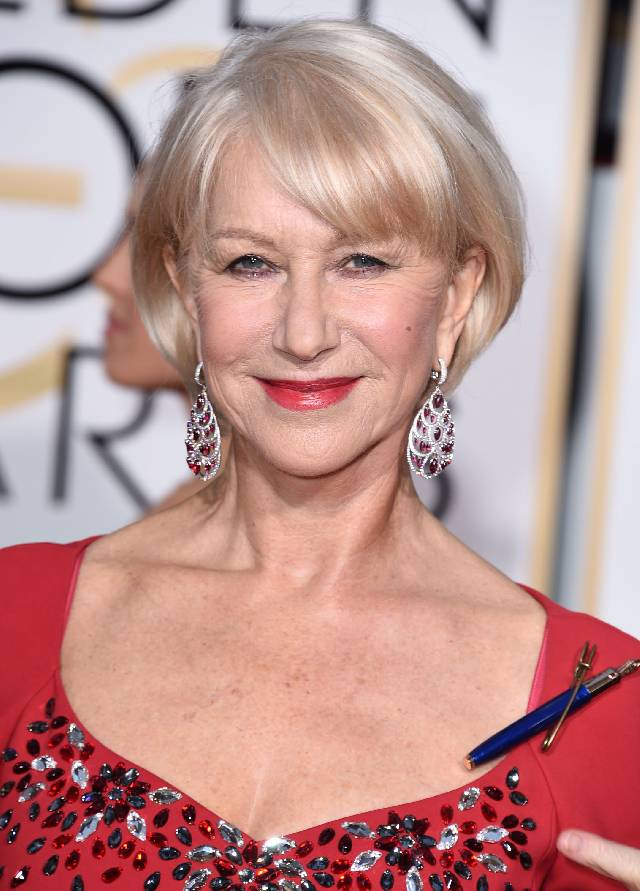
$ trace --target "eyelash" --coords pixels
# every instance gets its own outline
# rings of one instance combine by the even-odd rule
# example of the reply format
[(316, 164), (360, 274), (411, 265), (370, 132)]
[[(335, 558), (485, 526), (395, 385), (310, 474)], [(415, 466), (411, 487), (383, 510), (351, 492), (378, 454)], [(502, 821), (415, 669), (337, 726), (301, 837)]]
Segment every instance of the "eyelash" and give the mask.
[[(255, 269), (247, 269), (233, 268), (244, 260), (257, 261), (264, 264), (271, 269), (273, 268), (268, 262), (258, 255), (246, 254), (235, 259), (227, 266), (225, 270), (239, 277), (246, 278), (261, 278), (268, 274), (269, 270)], [(355, 253), (346, 258), (339, 265), (343, 270), (346, 264), (353, 260), (360, 260), (373, 261), (374, 265), (362, 267), (357, 271), (354, 269), (347, 271), (347, 275), (354, 277), (361, 277), (379, 269), (384, 269), (389, 268), (389, 264), (373, 256), (361, 253)]]

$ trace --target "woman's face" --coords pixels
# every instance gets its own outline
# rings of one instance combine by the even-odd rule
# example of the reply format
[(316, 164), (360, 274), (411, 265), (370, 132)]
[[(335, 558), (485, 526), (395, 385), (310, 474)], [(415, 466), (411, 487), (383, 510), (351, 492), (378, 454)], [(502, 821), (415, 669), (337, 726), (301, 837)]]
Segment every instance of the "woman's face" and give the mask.
[(448, 362), (477, 286), (481, 260), (471, 261), (452, 279), (442, 261), (422, 255), (416, 245), (404, 245), (396, 239), (375, 243), (347, 238), (282, 192), (256, 152), (247, 146), (230, 151), (220, 172), (211, 216), (211, 258), (178, 283), (171, 262), (167, 265), (192, 317), (210, 395), (235, 430), (276, 467), (295, 475), (312, 477), (338, 470), (375, 445), (387, 442), (395, 459), (399, 453), (417, 402), (440, 355)]
[(105, 335), (104, 356), (105, 370), (110, 379), (122, 385), (147, 389), (163, 388), (182, 389), (183, 384), (178, 373), (156, 348), (146, 331), (136, 305), (131, 274), (130, 239), (129, 233), (140, 199), (140, 185), (138, 184), (131, 197), (126, 230), (113, 251), (96, 271), (92, 280), (109, 298), (109, 313)]

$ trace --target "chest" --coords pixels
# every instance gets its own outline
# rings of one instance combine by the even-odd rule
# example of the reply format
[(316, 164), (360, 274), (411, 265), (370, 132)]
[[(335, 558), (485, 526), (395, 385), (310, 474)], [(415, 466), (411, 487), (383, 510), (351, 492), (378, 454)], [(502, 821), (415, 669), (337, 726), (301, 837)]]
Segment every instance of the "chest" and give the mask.
[[(524, 711), (535, 664), (534, 640), (524, 672), (503, 671), (474, 634), (469, 640), (452, 626), (439, 635), (416, 626), (416, 616), (399, 612), (393, 616), (357, 610), (341, 619), (285, 608), (272, 617), (260, 609), (231, 609), (206, 624), (204, 615), (185, 623), (182, 612), (156, 610), (151, 626), (139, 615), (125, 627), (139, 629), (136, 635), (102, 635), (98, 648), (84, 637), (70, 642), (63, 679), (76, 715), (107, 748), (148, 770), (259, 839), (350, 814), (424, 798), (474, 781), (461, 762), (468, 749)], [(509, 648), (505, 639), (501, 657), (506, 665), (523, 659)], [(507, 683), (494, 683), (500, 675)]]

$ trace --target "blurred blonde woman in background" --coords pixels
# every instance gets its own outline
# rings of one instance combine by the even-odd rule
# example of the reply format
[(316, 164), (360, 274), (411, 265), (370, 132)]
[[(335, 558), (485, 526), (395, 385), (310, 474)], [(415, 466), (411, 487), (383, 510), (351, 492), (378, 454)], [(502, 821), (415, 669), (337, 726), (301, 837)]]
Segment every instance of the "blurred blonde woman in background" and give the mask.
[[(142, 321), (135, 299), (132, 277), (130, 244), (131, 234), (142, 191), (144, 172), (141, 168), (134, 183), (127, 210), (127, 216), (122, 235), (110, 254), (96, 271), (91, 281), (108, 297), (109, 306), (104, 345), (104, 365), (107, 375), (113, 382), (123, 386), (144, 390), (168, 389), (180, 393), (184, 398), (187, 412), (191, 401), (179, 372), (161, 353), (151, 339)], [(156, 505), (151, 508), (151, 513), (178, 503), (196, 492), (201, 486), (198, 481), (185, 475), (185, 481), (170, 492)]]

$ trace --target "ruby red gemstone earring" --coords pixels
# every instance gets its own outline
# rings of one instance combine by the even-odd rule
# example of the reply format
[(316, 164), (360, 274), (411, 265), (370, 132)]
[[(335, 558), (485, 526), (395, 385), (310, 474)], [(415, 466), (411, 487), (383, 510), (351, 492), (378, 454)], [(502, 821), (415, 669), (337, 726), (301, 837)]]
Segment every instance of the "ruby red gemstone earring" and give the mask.
[(438, 475), (451, 463), (455, 444), (455, 428), (446, 399), (440, 388), (445, 383), (447, 376), (447, 366), (443, 359), (439, 358), (440, 371), (432, 370), (431, 379), (437, 381), (437, 385), (422, 407), (416, 415), (408, 437), (407, 460), (412, 471), (425, 479), (429, 479)]
[(218, 422), (207, 392), (203, 377), (203, 363), (199, 362), (196, 368), (194, 379), (201, 389), (192, 406), (190, 414), (190, 419), (187, 423), (187, 435), (185, 439), (187, 454), (187, 463), (193, 474), (205, 482), (212, 479), (218, 471), (220, 466), (221, 440)]

